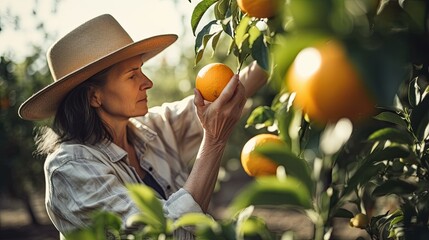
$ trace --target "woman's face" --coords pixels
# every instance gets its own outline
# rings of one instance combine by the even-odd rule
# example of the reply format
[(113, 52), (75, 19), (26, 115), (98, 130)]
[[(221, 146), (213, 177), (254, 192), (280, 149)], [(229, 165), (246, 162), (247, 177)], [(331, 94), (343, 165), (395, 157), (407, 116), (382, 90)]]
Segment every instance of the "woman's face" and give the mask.
[(136, 56), (121, 62), (111, 67), (107, 74), (104, 85), (96, 88), (91, 96), (91, 106), (96, 107), (101, 118), (106, 121), (109, 122), (117, 120), (120, 121), (127, 120), (131, 117), (141, 116), (146, 114), (148, 112), (147, 97), (147, 90), (151, 88), (153, 85), (152, 81), (143, 74), (141, 70), (142, 63), (141, 56)]

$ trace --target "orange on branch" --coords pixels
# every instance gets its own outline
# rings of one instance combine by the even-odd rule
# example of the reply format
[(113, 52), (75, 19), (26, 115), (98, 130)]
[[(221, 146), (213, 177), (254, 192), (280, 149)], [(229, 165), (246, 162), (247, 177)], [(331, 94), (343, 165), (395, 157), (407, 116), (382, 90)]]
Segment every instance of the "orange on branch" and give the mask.
[(349, 60), (342, 44), (337, 41), (331, 41), (320, 45), (304, 49), (299, 53), (286, 74), (286, 83), (289, 91), (296, 93), (295, 104), (301, 108), (308, 115), (310, 119), (320, 124), (325, 124), (328, 122), (335, 122), (342, 118), (347, 118), (354, 122), (367, 118), (375, 112), (375, 100), (366, 87), (359, 73), (353, 64)]
[(263, 18), (268, 18), (273, 17), (276, 13), (279, 4), (279, 0), (237, 0), (237, 3), (241, 10), (246, 13), (250, 16), (252, 17)]
[(218, 98), (222, 91), (234, 75), (234, 73), (227, 65), (220, 63), (211, 63), (201, 68), (197, 75), (196, 80), (196, 87), (200, 92), (205, 100), (212, 102)]
[(369, 222), (367, 215), (366, 215), (362, 213), (359, 213), (352, 218), (351, 218), (349, 223), (352, 227), (364, 229), (368, 226)]
[(277, 170), (278, 164), (272, 160), (263, 156), (255, 151), (255, 147), (261, 147), (268, 144), (279, 144), (283, 145), (284, 143), (277, 135), (269, 134), (258, 134), (247, 141), (242, 150), (241, 155), (241, 163), (244, 170), (249, 176), (258, 176), (275, 175)]

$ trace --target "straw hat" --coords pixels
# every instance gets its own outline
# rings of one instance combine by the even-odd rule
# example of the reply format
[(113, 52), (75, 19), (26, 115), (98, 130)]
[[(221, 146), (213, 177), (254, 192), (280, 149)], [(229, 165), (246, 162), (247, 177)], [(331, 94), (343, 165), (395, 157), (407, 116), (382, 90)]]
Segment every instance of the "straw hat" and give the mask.
[(48, 118), (54, 115), (57, 108), (63, 99), (72, 89), (98, 72), (112, 65), (137, 55), (142, 55), (143, 61), (149, 60), (177, 40), (177, 36), (172, 34), (164, 35), (160, 35), (134, 42), (128, 34), (121, 26), (111, 15), (105, 14), (92, 19), (78, 27), (52, 45), (47, 54), (47, 60), (54, 82), (39, 91), (24, 102), (19, 108), (18, 113), (21, 118), (28, 120), (40, 120)]

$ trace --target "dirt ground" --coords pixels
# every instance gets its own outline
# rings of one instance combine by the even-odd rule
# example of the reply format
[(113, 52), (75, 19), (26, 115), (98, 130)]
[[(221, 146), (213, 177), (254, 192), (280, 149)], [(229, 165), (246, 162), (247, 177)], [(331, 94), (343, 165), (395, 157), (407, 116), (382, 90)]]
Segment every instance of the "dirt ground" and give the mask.
[[(33, 195), (32, 203), (36, 210), (37, 217), (41, 223), (39, 226), (30, 225), (30, 218), (24, 210), (22, 204), (18, 200), (0, 198), (0, 240), (52, 240), (59, 239), (57, 231), (50, 222), (46, 214), (43, 201), (43, 193)], [(280, 234), (286, 231), (293, 231), (296, 239), (312, 239), (313, 230), (313, 226), (310, 220), (300, 212), (283, 210), (255, 209), (254, 214), (262, 218), (266, 221), (268, 228), (272, 231)], [(222, 219), (226, 214), (226, 208), (236, 194), (252, 180), (248, 176), (239, 173), (232, 176), (226, 177), (226, 181), (221, 184), (220, 190), (215, 193), (213, 197), (210, 212), (216, 219)], [(359, 237), (364, 240), (369, 238), (366, 231), (350, 227), (347, 220), (336, 220), (335, 225), (331, 239), (356, 239)]]

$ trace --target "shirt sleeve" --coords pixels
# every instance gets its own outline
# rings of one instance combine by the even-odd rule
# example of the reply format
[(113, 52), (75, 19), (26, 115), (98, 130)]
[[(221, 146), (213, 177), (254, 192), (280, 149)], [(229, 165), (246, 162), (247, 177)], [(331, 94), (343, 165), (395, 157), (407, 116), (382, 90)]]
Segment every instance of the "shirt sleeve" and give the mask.
[(194, 97), (192, 95), (183, 99), (183, 100), (170, 103), (166, 103), (160, 106), (151, 108), (149, 112), (143, 120), (150, 128), (154, 128), (158, 134), (164, 134), (163, 138), (168, 139), (174, 138), (181, 159), (186, 163), (193, 161), (200, 146), (203, 134), (203, 129), (197, 115), (195, 106), (193, 101)]
[[(165, 213), (168, 218), (175, 220), (187, 213), (195, 212), (196, 213), (204, 213), (200, 207), (193, 198), (190, 193), (185, 190), (186, 189), (181, 188), (180, 190), (171, 195), (169, 199), (163, 203)], [(194, 239), (194, 235), (195, 227), (185, 227), (178, 229), (174, 232), (174, 239), (190, 240)]]
[(187, 213), (195, 212), (197, 213), (201, 213), (203, 212), (199, 205), (196, 202), (190, 193), (185, 190), (186, 189), (181, 188), (181, 189), (170, 196), (169, 199), (164, 202), (164, 210), (167, 217), (172, 219), (175, 220), (179, 218), (183, 215)]

